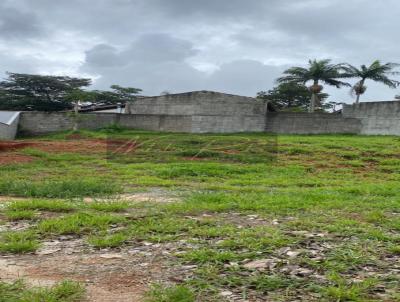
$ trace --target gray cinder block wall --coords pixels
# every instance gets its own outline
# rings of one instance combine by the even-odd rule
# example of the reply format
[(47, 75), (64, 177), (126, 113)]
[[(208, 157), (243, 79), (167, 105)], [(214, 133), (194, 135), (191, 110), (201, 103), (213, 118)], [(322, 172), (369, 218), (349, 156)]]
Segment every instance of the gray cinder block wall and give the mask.
[(360, 133), (370, 135), (400, 135), (400, 101), (385, 101), (383, 102), (366, 102), (350, 105), (344, 105), (342, 115), (346, 118), (355, 118), (360, 120), (362, 126)]
[(344, 118), (341, 114), (319, 113), (288, 112), (281, 112), (271, 113), (273, 112), (267, 114), (266, 125), (265, 129), (267, 132), (281, 134), (318, 134), (341, 133), (357, 134), (361, 132), (361, 128), (362, 126), (360, 120), (355, 118)]
[(253, 98), (208, 91), (198, 91), (193, 92), (141, 98), (134, 102), (127, 105), (125, 109), (127, 114), (134, 115), (144, 122), (141, 128), (150, 130), (154, 130), (154, 124), (150, 125), (149, 120), (152, 119), (160, 125), (159, 129), (172, 129), (171, 131), (179, 130), (185, 132), (199, 133), (214, 132), (222, 133), (237, 132), (260, 132), (264, 131), (267, 106), (265, 102)]
[[(48, 112), (21, 112), (18, 132), (22, 135), (40, 135), (54, 132), (67, 131), (72, 130), (74, 125), (75, 121), (71, 114), (66, 113)], [(118, 114), (108, 113), (97, 113), (95, 114), (83, 114), (79, 116), (78, 123), (78, 127), (81, 129), (99, 129), (107, 126), (111, 124), (117, 123), (117, 118)]]

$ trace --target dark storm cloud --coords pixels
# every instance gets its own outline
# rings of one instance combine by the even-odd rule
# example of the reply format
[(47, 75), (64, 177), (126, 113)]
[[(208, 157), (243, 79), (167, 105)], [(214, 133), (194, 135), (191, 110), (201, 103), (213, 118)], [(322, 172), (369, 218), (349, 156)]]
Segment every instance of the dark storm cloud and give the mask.
[[(21, 58), (27, 61), (26, 68), (44, 72), (51, 69), (60, 72), (74, 71), (75, 75), (96, 76), (96, 87), (104, 88), (115, 82), (144, 88), (148, 94), (155, 94), (163, 90), (178, 91), (197, 89), (212, 89), (249, 95), (272, 87), (274, 80), (286, 66), (304, 64), (311, 58), (330, 58), (337, 62), (347, 61), (356, 64), (368, 63), (377, 58), (383, 61), (400, 61), (398, 47), (400, 40), (397, 30), (400, 26), (398, 15), (400, 4), (398, 0), (375, 1), (369, 0), (204, 0), (75, 0), (64, 1), (44, 0), (4, 0), (0, 6), (0, 68), (4, 68), (6, 62), (19, 62), (15, 66), (20, 67)], [(397, 92), (381, 86), (371, 86), (367, 93), (373, 98), (389, 98)], [(328, 89), (332, 96), (350, 101), (349, 91)]]
[(7, 39), (12, 39), (29, 38), (37, 36), (41, 33), (43, 29), (40, 24), (39, 20), (35, 14), (25, 11), (21, 11), (15, 8), (9, 6), (5, 3), (0, 3), (0, 38)]

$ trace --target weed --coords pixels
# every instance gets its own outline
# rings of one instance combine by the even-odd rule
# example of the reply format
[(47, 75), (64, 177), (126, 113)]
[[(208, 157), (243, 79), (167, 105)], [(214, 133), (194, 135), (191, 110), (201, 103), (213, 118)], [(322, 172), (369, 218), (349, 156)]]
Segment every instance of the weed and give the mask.
[(7, 210), (5, 213), (6, 216), (8, 220), (12, 221), (25, 220), (31, 220), (35, 218), (36, 212), (31, 210)]
[(42, 288), (36, 287), (32, 288), (28, 288), (22, 280), (19, 280), (12, 283), (0, 282), (0, 302), (45, 302), (76, 302), (81, 301), (85, 293), (84, 287), (78, 283), (70, 281), (63, 281), (49, 288)]
[(57, 200), (30, 200), (26, 201), (16, 201), (9, 204), (7, 208), (11, 211), (19, 211), (40, 210), (52, 212), (68, 212), (76, 209), (76, 205), (74, 203), (65, 201)]
[(57, 235), (68, 234), (78, 234), (89, 233), (93, 232), (97, 230), (106, 230), (112, 224), (120, 223), (124, 222), (124, 218), (119, 216), (115, 216), (107, 214), (97, 215), (89, 213), (78, 213), (63, 217), (55, 218), (48, 219), (40, 222), (37, 227), (39, 232), (43, 234), (53, 234)]
[(334, 285), (328, 287), (323, 289), (323, 292), (325, 296), (333, 301), (367, 301), (368, 293), (371, 292), (376, 284), (376, 280), (372, 279), (367, 279), (362, 282), (358, 283), (349, 283), (344, 279), (336, 274), (329, 276)]
[(94, 203), (89, 203), (87, 207), (94, 210), (104, 212), (122, 212), (129, 208), (130, 207), (129, 203), (125, 202), (92, 202)]
[(184, 286), (180, 286), (166, 287), (159, 285), (154, 285), (151, 290), (147, 293), (146, 302), (194, 302), (196, 301), (194, 293), (188, 288)]
[(121, 188), (117, 184), (110, 182), (104, 183), (96, 179), (89, 179), (85, 180), (74, 180), (46, 181), (40, 182), (17, 180), (0, 180), (0, 194), (7, 195), (11, 195), (29, 197), (63, 198), (69, 198), (91, 196), (101, 196), (114, 194), (120, 192)]
[(93, 246), (97, 248), (112, 248), (120, 246), (128, 239), (127, 235), (123, 233), (117, 233), (109, 235), (102, 234), (94, 236), (92, 236), (88, 238), (88, 242)]
[(17, 253), (15, 254), (23, 253), (27, 253), (35, 251), (39, 248), (39, 243), (36, 238), (36, 234), (32, 231), (11, 231), (0, 234), (0, 252), (7, 253)]

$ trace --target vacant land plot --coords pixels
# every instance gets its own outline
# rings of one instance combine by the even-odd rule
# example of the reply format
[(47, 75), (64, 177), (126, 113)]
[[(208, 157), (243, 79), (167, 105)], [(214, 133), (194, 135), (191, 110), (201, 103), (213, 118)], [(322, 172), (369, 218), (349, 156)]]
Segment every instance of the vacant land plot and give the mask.
[(270, 136), (266, 134), (203, 135), (156, 133), (111, 129), (96, 132), (64, 133), (33, 140), (20, 140), (16, 143), (2, 142), (0, 148), (0, 301), (148, 301), (152, 302), (231, 301), (400, 301), (400, 137), (330, 136)]

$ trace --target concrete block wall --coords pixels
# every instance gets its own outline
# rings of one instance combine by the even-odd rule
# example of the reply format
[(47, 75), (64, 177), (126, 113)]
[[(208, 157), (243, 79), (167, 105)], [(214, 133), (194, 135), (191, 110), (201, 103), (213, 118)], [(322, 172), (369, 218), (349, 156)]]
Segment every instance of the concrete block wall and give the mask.
[(160, 96), (140, 98), (136, 101), (127, 105), (125, 109), (126, 113), (135, 114), (177, 115), (192, 115), (209, 116), (213, 115), (224, 116), (253, 115), (265, 115), (266, 111), (266, 103), (253, 98), (222, 93), (209, 91), (196, 91), (187, 93), (173, 94)]
[(192, 128), (192, 117), (188, 116), (172, 115), (174, 116), (166, 115), (134, 114), (122, 114), (118, 116), (118, 124), (123, 127), (134, 129), (148, 130), (153, 131), (180, 132), (191, 132)]
[(361, 130), (361, 121), (355, 118), (343, 118), (340, 114), (318, 113), (286, 112), (277, 112), (275, 113), (268, 113), (267, 115), (265, 131), (267, 132), (279, 134), (318, 134), (341, 133), (359, 134)]
[(226, 116), (204, 115), (193, 115), (192, 118), (192, 127), (190, 132), (195, 133), (224, 133), (247, 132), (263, 132), (265, 129), (265, 115), (252, 115)]
[[(198, 91), (194, 92), (140, 98), (136, 101), (127, 105), (125, 109), (128, 115), (133, 115), (138, 118), (128, 123), (137, 125), (143, 129), (187, 132), (198, 133), (207, 133), (260, 132), (264, 131), (267, 107), (266, 103), (253, 98), (208, 91)], [(155, 121), (152, 123), (148, 122), (151, 120)]]
[(387, 102), (367, 102), (350, 105), (344, 105), (342, 113), (344, 117), (358, 118), (362, 125), (360, 133), (370, 135), (400, 135), (400, 101), (389, 101)]
[[(56, 132), (72, 130), (74, 125), (74, 118), (69, 113), (45, 112), (21, 112), (19, 124), (19, 134), (26, 135), (39, 135)], [(98, 113), (94, 114), (84, 114), (79, 117), (78, 127), (82, 129), (97, 129), (102, 128), (117, 122), (117, 114), (109, 113)]]
[(243, 132), (247, 132), (251, 131), (256, 132), (263, 132), (265, 125), (265, 117), (255, 116), (249, 116), (245, 117), (241, 116), (236, 117), (226, 116), (214, 116), (196, 115), (192, 116), (188, 115), (166, 115), (126, 114), (124, 115), (120, 115), (119, 120), (120, 125), (127, 128), (157, 131), (176, 132), (199, 133), (222, 133)]

